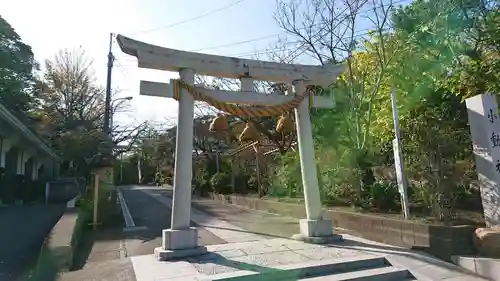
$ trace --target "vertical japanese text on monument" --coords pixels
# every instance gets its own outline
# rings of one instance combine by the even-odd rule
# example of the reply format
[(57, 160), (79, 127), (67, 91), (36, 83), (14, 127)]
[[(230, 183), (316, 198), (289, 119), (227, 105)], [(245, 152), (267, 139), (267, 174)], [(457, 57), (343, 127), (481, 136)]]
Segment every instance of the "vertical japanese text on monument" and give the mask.
[[(487, 112), (487, 119), (491, 126), (492, 126), (492, 130), (490, 138), (491, 148), (492, 149), (500, 149), (500, 134), (498, 131), (499, 127), (498, 118), (498, 111), (495, 107), (495, 109), (490, 108)], [(494, 162), (495, 167), (495, 171), (500, 174), (500, 159), (495, 159)]]
[(494, 124), (497, 119), (498, 119), (498, 115), (493, 109), (489, 109), (487, 116), (488, 119), (491, 124)]

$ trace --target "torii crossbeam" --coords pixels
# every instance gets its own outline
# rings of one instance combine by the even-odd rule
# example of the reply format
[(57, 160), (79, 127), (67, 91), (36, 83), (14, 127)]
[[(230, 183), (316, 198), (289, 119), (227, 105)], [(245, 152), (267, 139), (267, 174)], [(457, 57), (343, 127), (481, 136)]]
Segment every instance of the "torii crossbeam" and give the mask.
[[(117, 40), (122, 51), (138, 58), (138, 67), (160, 70), (179, 72), (182, 82), (216, 100), (235, 104), (279, 106), (295, 97), (276, 93), (266, 95), (253, 91), (253, 80), (292, 84), (299, 95), (305, 93), (307, 85), (329, 86), (344, 70), (344, 65), (330, 65), (320, 66), (288, 64), (211, 55), (177, 50), (152, 45), (118, 35)], [(161, 260), (165, 260), (204, 253), (206, 249), (198, 245), (196, 228), (190, 227), (192, 166), (194, 98), (186, 88), (182, 88), (179, 98), (178, 118), (174, 175), (174, 185), (171, 228), (163, 231), (162, 246), (155, 249), (155, 256)], [(300, 219), (300, 234), (293, 236), (298, 239), (315, 242), (322, 242), (342, 239), (341, 236), (334, 234), (332, 222), (323, 218), (316, 167), (309, 106), (333, 108), (333, 100), (323, 97), (313, 97), (309, 105), (310, 99), (303, 99), (295, 109), (295, 115), (307, 219)], [(193, 86), (195, 73), (205, 75), (241, 79), (241, 92), (227, 91), (215, 91)], [(140, 94), (174, 98), (173, 84), (141, 81)]]

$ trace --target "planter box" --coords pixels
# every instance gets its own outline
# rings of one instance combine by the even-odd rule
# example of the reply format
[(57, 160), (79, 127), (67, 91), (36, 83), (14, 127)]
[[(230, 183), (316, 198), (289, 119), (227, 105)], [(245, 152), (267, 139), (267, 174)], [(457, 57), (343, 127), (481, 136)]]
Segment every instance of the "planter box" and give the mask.
[[(372, 215), (352, 212), (324, 209), (324, 217), (332, 220), (335, 226), (341, 228), (346, 229), (354, 235), (375, 241), (397, 246), (401, 246), (406, 248), (422, 250), (444, 260), (450, 261), (452, 255), (465, 255), (474, 253), (472, 237), (476, 227), (467, 225), (461, 226), (447, 226), (426, 224), (412, 221), (399, 220)], [(228, 204), (232, 204), (247, 208), (298, 218), (305, 218), (305, 207), (301, 205), (248, 197), (231, 195), (224, 195), (213, 193), (209, 193), (208, 198)]]

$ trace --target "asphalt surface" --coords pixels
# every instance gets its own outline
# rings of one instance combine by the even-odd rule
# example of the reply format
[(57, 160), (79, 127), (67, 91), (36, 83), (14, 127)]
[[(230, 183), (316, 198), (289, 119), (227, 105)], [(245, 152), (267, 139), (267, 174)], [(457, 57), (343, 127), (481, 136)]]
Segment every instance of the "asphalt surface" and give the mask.
[(17, 280), (29, 269), (36, 263), (41, 247), (45, 239), (64, 211), (66, 206), (62, 204), (60, 205), (40, 205), (12, 206), (0, 208), (0, 281), (6, 281)]
[[(142, 191), (137, 189), (123, 187), (121, 190), (135, 224), (137, 227), (146, 226), (145, 230), (131, 232), (126, 234), (126, 242), (127, 256), (132, 256), (150, 254), (154, 253), (154, 248), (161, 246), (162, 242), (162, 230), (170, 228), (171, 224), (171, 209), (167, 206), (156, 200)], [(200, 245), (207, 245), (222, 244), (226, 242), (202, 227), (198, 227), (198, 240)], [(155, 192), (160, 192), (166, 196), (170, 194), (155, 190)], [(197, 226), (194, 222), (190, 222), (192, 226)]]

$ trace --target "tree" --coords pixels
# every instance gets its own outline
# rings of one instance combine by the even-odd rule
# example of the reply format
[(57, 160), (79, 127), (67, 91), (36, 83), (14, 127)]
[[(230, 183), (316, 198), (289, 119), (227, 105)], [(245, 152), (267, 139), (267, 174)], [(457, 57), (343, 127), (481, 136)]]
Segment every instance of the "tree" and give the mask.
[(408, 159), (408, 174), (413, 183), (413, 189), (416, 201), (423, 202), (439, 220), (449, 222), (458, 196), (463, 195), (468, 188), (471, 177), (473, 165), (469, 130), (465, 105), (459, 101), (471, 96), (488, 92), (498, 93), (499, 69), (498, 14), (499, 1), (456, 1), (452, 0), (426, 1), (419, 0), (394, 12), (393, 17), (395, 37), (401, 47), (393, 73), (396, 86), (404, 95), (404, 107), (402, 124), (405, 155)]
[(59, 51), (52, 60), (46, 60), (46, 70), (44, 76), (43, 107), (47, 116), (50, 117), (57, 131), (79, 128), (89, 130), (100, 128), (103, 120), (104, 110), (104, 88), (97, 84), (92, 68), (92, 61), (88, 58), (83, 50), (79, 49), (74, 51), (64, 50)]
[(500, 89), (500, 64), (498, 63), (500, 56), (499, 46), (500, 28), (500, 21), (499, 10), (500, 4), (499, 0), (475, 1), (463, 1), (451, 0), (429, 1), (417, 0), (408, 6), (395, 11), (393, 18), (396, 30), (402, 38), (408, 39), (406, 47), (408, 56), (406, 60), (409, 66), (416, 63), (415, 73), (424, 73), (428, 78), (422, 89), (434, 85), (445, 88), (464, 99), (471, 96), (487, 92), (498, 93)]
[(23, 43), (20, 37), (5, 19), (0, 16), (0, 102), (4, 104), (10, 110), (24, 121), (26, 121), (26, 116), (34, 110), (37, 105), (37, 80), (34, 72), (38, 69), (38, 65), (35, 60), (30, 46)]
[[(304, 52), (317, 59), (321, 65), (342, 63), (346, 65), (346, 71), (337, 82), (332, 80), (336, 94), (337, 108), (333, 111), (327, 111), (323, 110), (313, 113), (316, 119), (316, 133), (329, 135), (319, 139), (323, 142), (327, 142), (338, 149), (344, 149), (351, 159), (352, 171), (358, 174), (352, 183), (357, 195), (357, 202), (361, 199), (362, 188), (373, 184), (373, 176), (371, 172), (369, 160), (369, 149), (373, 119), (373, 107), (382, 90), (388, 74), (388, 68), (398, 51), (396, 47), (388, 48), (391, 36), (388, 32), (390, 25), (390, 13), (393, 8), (393, 1), (344, 0), (340, 1), (329, 0), (325, 1), (315, 0), (298, 1), (290, 0), (278, 0), (278, 9), (275, 16), (278, 25), (299, 42), (305, 48)], [(357, 28), (362, 17), (368, 19), (372, 24), (371, 32), (366, 33), (358, 33)]]
[[(41, 121), (39, 127), (41, 134), (48, 138), (55, 147), (61, 151), (67, 159), (72, 159), (74, 166), (78, 168), (80, 173), (86, 175), (96, 163), (107, 142), (102, 130), (105, 104), (105, 89), (96, 82), (92, 67), (92, 62), (81, 48), (73, 51), (65, 50), (59, 51), (52, 60), (46, 60), (46, 70), (44, 74), (43, 84), (41, 97), (42, 101), (42, 110), (39, 114)], [(137, 126), (128, 127), (121, 130), (114, 130), (113, 146), (124, 141), (131, 145), (140, 131), (144, 128), (144, 124)], [(115, 106), (125, 106), (122, 102)], [(120, 108), (113, 108), (114, 112)]]

